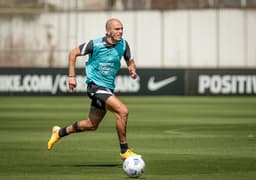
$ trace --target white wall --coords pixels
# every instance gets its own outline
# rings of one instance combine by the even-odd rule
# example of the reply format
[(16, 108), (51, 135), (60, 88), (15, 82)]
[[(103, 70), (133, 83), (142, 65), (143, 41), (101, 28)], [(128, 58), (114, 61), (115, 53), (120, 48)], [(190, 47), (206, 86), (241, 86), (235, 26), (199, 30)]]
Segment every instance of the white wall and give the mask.
[(214, 11), (196, 11), (198, 12), (194, 12), (190, 13), (190, 30), (188, 33), (190, 38), (189, 41), (190, 46), (189, 49), (190, 49), (189, 56), (190, 62), (189, 60), (189, 65), (193, 66), (202, 67), (207, 67), (205, 66), (213, 67), (217, 67), (217, 47), (216, 18), (216, 12)]
[(220, 66), (245, 66), (246, 59), (245, 52), (245, 43), (246, 39), (245, 34), (245, 25), (244, 12), (242, 11), (237, 10), (233, 10), (231, 11), (220, 11), (219, 28), (219, 62)]
[(159, 64), (162, 66), (169, 66), (174, 67), (172, 66), (181, 67), (185, 67), (189, 65), (189, 46), (188, 42), (189, 36), (189, 23), (188, 25), (189, 19), (188, 21), (189, 17), (188, 11), (168, 11), (164, 13), (163, 17), (163, 32), (162, 36), (163, 46), (163, 56), (162, 54), (163, 60), (163, 64)]
[[(0, 18), (0, 32), (1, 36), (0, 51), (6, 55), (11, 49), (12, 55), (12, 61), (18, 61), (18, 65), (22, 66), (26, 65), (47, 66), (47, 60), (49, 47), (46, 34), (50, 32), (52, 36), (52, 43), (55, 47), (54, 56), (54, 66), (67, 66), (68, 51), (77, 46), (81, 43), (105, 34), (105, 21), (111, 17), (117, 17), (121, 19), (124, 25), (124, 36), (128, 41), (130, 45), (138, 67), (172, 67), (176, 68), (183, 67), (246, 67), (256, 67), (256, 11), (252, 10), (242, 10), (226, 9), (224, 10), (195, 10), (163, 11), (134, 11), (98, 12), (56, 13), (42, 14), (31, 20), (22, 17)], [(85, 58), (79, 58), (79, 62), (79, 66), (83, 66), (84, 62), (80, 60)], [(4, 64), (3, 59), (1, 54), (0, 59), (0, 65)], [(33, 53), (33, 55), (23, 55), (26, 50), (26, 54)], [(19, 57), (14, 56), (15, 52), (19, 54)]]
[(248, 10), (247, 12), (246, 10), (246, 18), (247, 24), (245, 28), (246, 28), (246, 35), (245, 33), (246, 39), (246, 45), (245, 43), (246, 49), (245, 47), (246, 52), (246, 56), (247, 56), (245, 59), (247, 66), (251, 67), (255, 67), (256, 65), (256, 32), (255, 34), (256, 26), (256, 11), (252, 11)]

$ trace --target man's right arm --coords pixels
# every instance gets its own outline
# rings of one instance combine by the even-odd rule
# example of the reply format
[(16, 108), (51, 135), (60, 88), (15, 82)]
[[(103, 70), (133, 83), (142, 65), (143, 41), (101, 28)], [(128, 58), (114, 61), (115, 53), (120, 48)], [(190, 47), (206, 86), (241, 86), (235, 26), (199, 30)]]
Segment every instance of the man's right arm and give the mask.
[(82, 44), (78, 47), (70, 51), (69, 56), (69, 89), (70, 89), (72, 93), (76, 87), (76, 81), (75, 77), (76, 75), (75, 71), (76, 59), (77, 56), (84, 56), (88, 54), (92, 54), (93, 52), (93, 42), (91, 39), (88, 43), (84, 43)]
[(81, 55), (81, 53), (79, 48), (74, 48), (76, 49), (71, 50), (69, 54), (69, 88), (71, 91), (72, 93), (76, 87), (75, 71), (76, 57), (80, 55)]

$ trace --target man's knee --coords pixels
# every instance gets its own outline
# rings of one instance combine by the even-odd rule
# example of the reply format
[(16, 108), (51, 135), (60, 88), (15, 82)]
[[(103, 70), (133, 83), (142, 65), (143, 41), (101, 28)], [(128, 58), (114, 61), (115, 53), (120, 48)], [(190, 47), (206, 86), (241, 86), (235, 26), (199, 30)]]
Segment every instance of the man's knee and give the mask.
[(128, 108), (125, 106), (123, 107), (122, 107), (119, 113), (119, 114), (123, 119), (127, 119), (129, 112)]

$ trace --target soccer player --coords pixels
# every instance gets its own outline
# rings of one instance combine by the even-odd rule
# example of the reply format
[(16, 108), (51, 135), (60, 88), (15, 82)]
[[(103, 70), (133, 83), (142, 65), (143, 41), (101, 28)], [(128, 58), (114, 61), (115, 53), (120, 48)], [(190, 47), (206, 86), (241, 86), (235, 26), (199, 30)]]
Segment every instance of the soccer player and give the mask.
[(129, 46), (126, 40), (122, 38), (123, 32), (123, 26), (120, 20), (114, 18), (107, 20), (105, 27), (106, 29), (106, 36), (98, 38), (82, 44), (78, 47), (70, 51), (69, 56), (69, 88), (72, 92), (76, 88), (75, 67), (77, 56), (82, 56), (89, 55), (89, 59), (86, 63), (85, 68), (87, 77), (86, 81), (87, 85), (87, 93), (91, 101), (91, 105), (87, 119), (78, 121), (66, 127), (53, 126), (52, 130), (52, 134), (48, 142), (48, 150), (52, 149), (53, 145), (63, 137), (73, 133), (85, 131), (92, 131), (96, 130), (108, 110), (114, 114), (116, 118), (116, 129), (120, 145), (121, 152), (120, 155), (122, 160), (124, 160), (130, 156), (141, 156), (131, 150), (128, 145), (126, 137), (126, 132), (128, 113), (128, 109), (122, 101), (114, 95), (115, 82), (115, 78), (120, 68), (120, 61), (122, 57), (124, 57), (131, 77), (136, 80), (137, 76), (135, 62), (131, 55)]

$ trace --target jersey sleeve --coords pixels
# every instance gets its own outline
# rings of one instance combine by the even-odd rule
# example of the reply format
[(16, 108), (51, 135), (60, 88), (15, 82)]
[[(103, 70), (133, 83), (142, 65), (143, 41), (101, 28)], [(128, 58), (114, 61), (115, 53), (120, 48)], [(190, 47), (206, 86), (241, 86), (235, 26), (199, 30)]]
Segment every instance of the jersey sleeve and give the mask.
[(79, 46), (80, 51), (82, 56), (84, 56), (88, 54), (92, 54), (93, 52), (93, 41), (91, 40), (88, 42), (86, 42), (80, 45)]
[(127, 41), (125, 41), (126, 45), (126, 48), (123, 56), (126, 61), (128, 61), (132, 59), (131, 52), (129, 45)]

